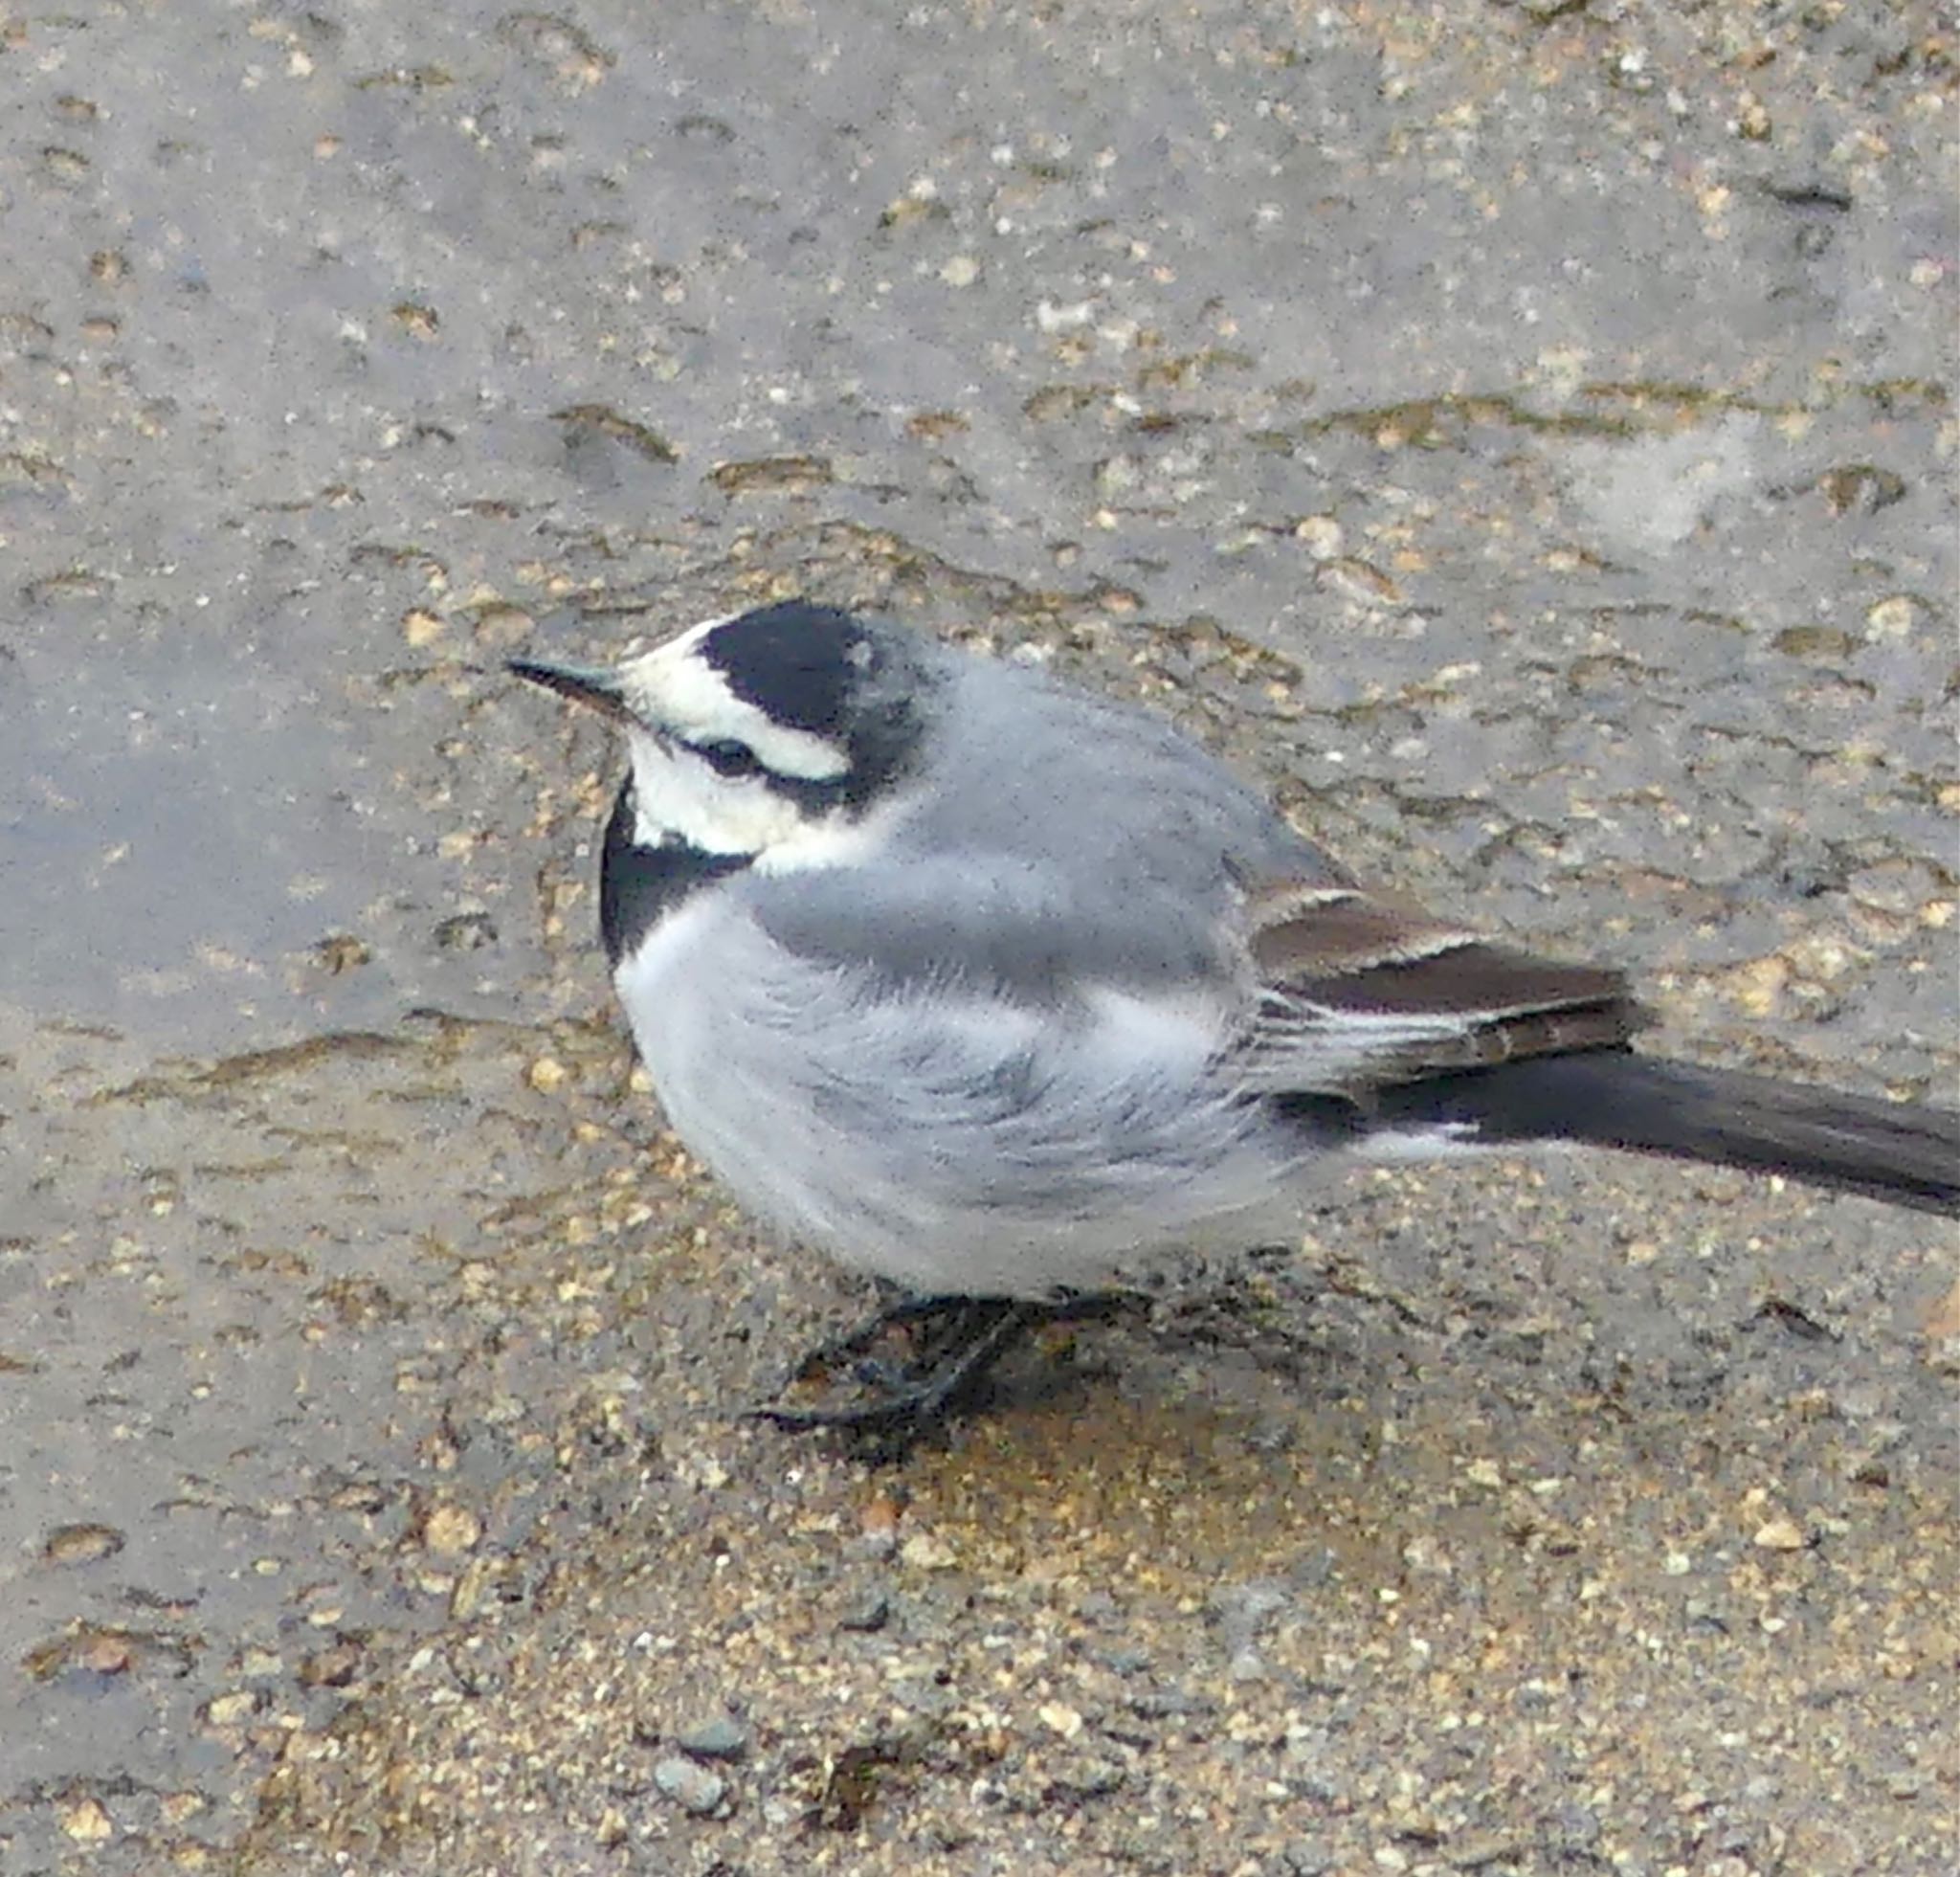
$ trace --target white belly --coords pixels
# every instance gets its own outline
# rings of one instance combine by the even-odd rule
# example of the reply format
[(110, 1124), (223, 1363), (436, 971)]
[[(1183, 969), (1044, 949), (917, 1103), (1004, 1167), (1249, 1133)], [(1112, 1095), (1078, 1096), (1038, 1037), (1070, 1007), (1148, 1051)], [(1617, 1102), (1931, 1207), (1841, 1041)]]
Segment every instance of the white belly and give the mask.
[(710, 893), (675, 910), (618, 969), (614, 981), (670, 1125), (756, 1215), (845, 1263), (922, 1293), (1045, 1295), (1058, 1288), (1090, 1289), (1191, 1247), (1257, 1243), (1289, 1228), (1297, 1202), (1297, 1160), (1253, 1110), (1234, 1104), (1209, 1076), (1210, 1014), (1108, 994), (1064, 1017), (940, 989), (897, 993), (843, 969), (814, 967), (778, 951), (741, 912)]

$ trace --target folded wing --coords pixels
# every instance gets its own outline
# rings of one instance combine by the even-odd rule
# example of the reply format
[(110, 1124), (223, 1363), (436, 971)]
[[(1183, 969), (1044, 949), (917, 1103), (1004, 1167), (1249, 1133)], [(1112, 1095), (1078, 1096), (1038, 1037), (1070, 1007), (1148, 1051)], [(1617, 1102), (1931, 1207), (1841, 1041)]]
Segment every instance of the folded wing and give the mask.
[(1350, 1147), (1398, 1157), (1412, 1149), (1569, 1142), (1743, 1168), (1950, 1216), (1960, 1211), (1960, 1115), (1949, 1109), (1871, 1099), (1752, 1075), (1636, 1056), (1627, 1046), (1644, 1019), (1616, 972), (1544, 960), (1349, 887), (1317, 885), (1271, 886), (1246, 896), (1247, 950), (1257, 986), (1225, 1063), (1228, 1072), (1321, 1137), (1345, 1133)]
[(1254, 1090), (1342, 1094), (1366, 1105), (1370, 1091), (1442, 1073), (1548, 1054), (1622, 1046), (1646, 1020), (1616, 971), (1548, 961), (1354, 886), (1286, 883), (1253, 888), (1245, 899), (1247, 948), (1254, 985), (1243, 1028), (1232, 1045), (1234, 1067)]

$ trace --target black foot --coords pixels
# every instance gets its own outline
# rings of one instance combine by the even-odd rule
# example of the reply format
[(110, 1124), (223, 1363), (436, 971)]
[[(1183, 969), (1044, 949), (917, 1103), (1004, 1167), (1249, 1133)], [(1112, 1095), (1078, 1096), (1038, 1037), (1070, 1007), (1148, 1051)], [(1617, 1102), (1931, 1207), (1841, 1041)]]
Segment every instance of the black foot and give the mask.
[[(978, 1395), (995, 1362), (1030, 1330), (1051, 1322), (1105, 1315), (1127, 1300), (1106, 1295), (1090, 1295), (1049, 1302), (993, 1298), (903, 1298), (811, 1351), (792, 1370), (783, 1392), (819, 1372), (834, 1371), (847, 1364), (869, 1392), (864, 1400), (802, 1408), (773, 1403), (749, 1410), (750, 1416), (790, 1431), (830, 1429), (880, 1439), (900, 1450)], [(902, 1364), (875, 1358), (868, 1353), (890, 1330), (907, 1327), (914, 1347)]]

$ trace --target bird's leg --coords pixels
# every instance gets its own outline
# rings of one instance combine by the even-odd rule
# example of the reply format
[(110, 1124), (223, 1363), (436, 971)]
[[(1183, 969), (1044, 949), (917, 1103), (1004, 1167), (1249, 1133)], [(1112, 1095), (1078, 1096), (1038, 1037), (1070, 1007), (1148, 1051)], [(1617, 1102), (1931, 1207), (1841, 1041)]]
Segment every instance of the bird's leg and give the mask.
[(972, 1397), (996, 1361), (1028, 1331), (1046, 1323), (1105, 1314), (1124, 1299), (1088, 1294), (1051, 1301), (952, 1297), (902, 1299), (811, 1352), (794, 1369), (791, 1384), (850, 1357), (861, 1357), (894, 1324), (914, 1326), (915, 1352), (902, 1364), (867, 1359), (856, 1363), (857, 1377), (874, 1391), (860, 1402), (802, 1408), (772, 1403), (750, 1411), (756, 1417), (791, 1431), (827, 1428), (906, 1439), (918, 1434)]
[(942, 1416), (961, 1395), (977, 1384), (993, 1362), (1028, 1328), (1023, 1306), (1011, 1299), (908, 1299), (820, 1346), (797, 1365), (792, 1381), (869, 1349), (893, 1323), (919, 1325), (917, 1352), (902, 1364), (865, 1360), (857, 1365), (858, 1377), (873, 1389), (870, 1397), (855, 1403), (800, 1408), (771, 1403), (751, 1412), (785, 1429), (833, 1428), (871, 1434), (923, 1428)]
[[(902, 1294), (874, 1310), (848, 1329), (814, 1345), (800, 1356), (785, 1379), (782, 1392), (820, 1373), (833, 1373), (858, 1358), (865, 1358), (887, 1331), (895, 1328), (927, 1324), (955, 1315), (973, 1300), (959, 1297), (908, 1295)], [(889, 1365), (879, 1361), (871, 1366), (889, 1372)]]

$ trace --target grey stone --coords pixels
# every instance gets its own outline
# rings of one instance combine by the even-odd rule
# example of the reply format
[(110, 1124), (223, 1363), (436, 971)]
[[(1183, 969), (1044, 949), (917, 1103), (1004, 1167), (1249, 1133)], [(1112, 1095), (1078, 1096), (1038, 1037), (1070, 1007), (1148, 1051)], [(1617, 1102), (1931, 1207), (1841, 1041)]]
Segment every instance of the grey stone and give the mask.
[(661, 1759), (654, 1768), (654, 1779), (658, 1790), (688, 1812), (697, 1816), (712, 1816), (722, 1805), (727, 1792), (727, 1782), (722, 1775), (691, 1758), (677, 1755)]

